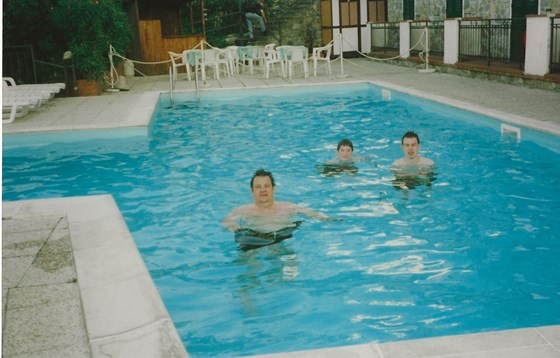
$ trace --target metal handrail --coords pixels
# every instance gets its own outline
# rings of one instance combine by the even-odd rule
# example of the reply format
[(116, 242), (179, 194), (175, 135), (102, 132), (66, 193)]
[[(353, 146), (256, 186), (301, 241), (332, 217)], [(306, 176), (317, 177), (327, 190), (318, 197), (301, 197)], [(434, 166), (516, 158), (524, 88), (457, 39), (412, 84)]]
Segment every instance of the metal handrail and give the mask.
[(513, 23), (521, 20), (513, 19), (463, 19), (459, 21), (459, 56), (461, 61), (467, 57), (482, 58), (486, 59), (488, 66), (493, 62), (511, 62), (512, 45), (516, 44), (512, 40), (512, 35)]
[[(400, 31), (399, 33), (400, 26), (398, 22), (385, 22), (383, 23), (371, 23), (371, 45), (372, 49), (376, 49), (383, 50), (385, 54), (389, 50), (394, 50), (398, 51), (400, 44)], [(380, 37), (382, 37), (382, 44), (375, 43)], [(382, 31), (382, 36), (376, 36), (375, 33), (379, 32)]]

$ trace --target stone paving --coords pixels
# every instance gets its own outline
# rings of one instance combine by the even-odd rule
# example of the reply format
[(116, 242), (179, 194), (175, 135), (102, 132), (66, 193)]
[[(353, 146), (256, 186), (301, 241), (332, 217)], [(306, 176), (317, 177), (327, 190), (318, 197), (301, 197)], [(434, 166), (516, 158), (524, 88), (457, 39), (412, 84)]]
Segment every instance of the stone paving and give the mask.
[(3, 328), (3, 357), (86, 357), (90, 355), (81, 302), (67, 222), (65, 216), (54, 215), (11, 218), (3, 219), (2, 226), (2, 258), (3, 272), (2, 276)]

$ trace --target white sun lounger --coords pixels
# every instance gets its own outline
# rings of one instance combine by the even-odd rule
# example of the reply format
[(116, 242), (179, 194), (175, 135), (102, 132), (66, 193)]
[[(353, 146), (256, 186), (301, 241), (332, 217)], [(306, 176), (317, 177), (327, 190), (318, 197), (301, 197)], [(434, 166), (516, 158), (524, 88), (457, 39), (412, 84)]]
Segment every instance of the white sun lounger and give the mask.
[(29, 104), (26, 102), (19, 102), (15, 100), (3, 99), (2, 106), (2, 124), (8, 124), (14, 122), (15, 119), (25, 116), (29, 111)]
[(14, 88), (10, 87), (3, 87), (3, 94), (12, 94), (16, 95), (27, 94), (40, 97), (43, 101), (47, 101), (55, 97), (55, 93), (48, 89), (26, 88), (19, 88), (19, 86)]
[[(47, 100), (53, 98), (60, 90), (65, 88), (65, 84), (63, 83), (34, 84), (27, 84), (17, 85), (14, 79), (10, 77), (3, 77), (3, 90), (12, 92), (15, 91), (40, 92), (43, 100)], [(48, 96), (45, 94), (48, 93)]]
[(3, 102), (4, 103), (8, 102), (12, 102), (27, 103), (30, 111), (34, 111), (40, 107), (43, 101), (41, 96), (30, 93), (22, 92), (16, 91), (18, 92), (12, 92), (8, 93), (4, 92), (2, 96)]

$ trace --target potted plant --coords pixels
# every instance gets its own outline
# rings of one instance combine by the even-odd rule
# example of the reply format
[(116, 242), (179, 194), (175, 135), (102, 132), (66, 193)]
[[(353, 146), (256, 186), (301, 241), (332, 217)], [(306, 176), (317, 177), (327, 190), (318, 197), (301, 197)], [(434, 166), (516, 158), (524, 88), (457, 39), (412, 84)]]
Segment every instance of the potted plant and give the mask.
[(67, 0), (58, 2), (54, 12), (55, 22), (61, 32), (67, 47), (72, 53), (72, 57), (78, 80), (78, 95), (97, 95), (101, 93), (103, 85), (103, 77), (110, 69), (108, 54), (110, 44), (119, 52), (123, 54), (130, 45), (132, 40), (132, 33), (127, 16), (123, 8), (123, 0)]

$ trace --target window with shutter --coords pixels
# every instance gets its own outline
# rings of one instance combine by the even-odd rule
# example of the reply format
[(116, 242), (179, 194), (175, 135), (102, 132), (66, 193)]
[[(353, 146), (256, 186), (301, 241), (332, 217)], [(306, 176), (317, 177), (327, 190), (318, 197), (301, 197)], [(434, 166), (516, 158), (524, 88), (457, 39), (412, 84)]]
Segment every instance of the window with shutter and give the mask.
[(403, 20), (414, 20), (415, 15), (414, 8), (414, 0), (403, 0)]
[(446, 3), (446, 17), (449, 18), (453, 18), (462, 17), (462, 11), (463, 1), (461, 0), (447, 0)]

